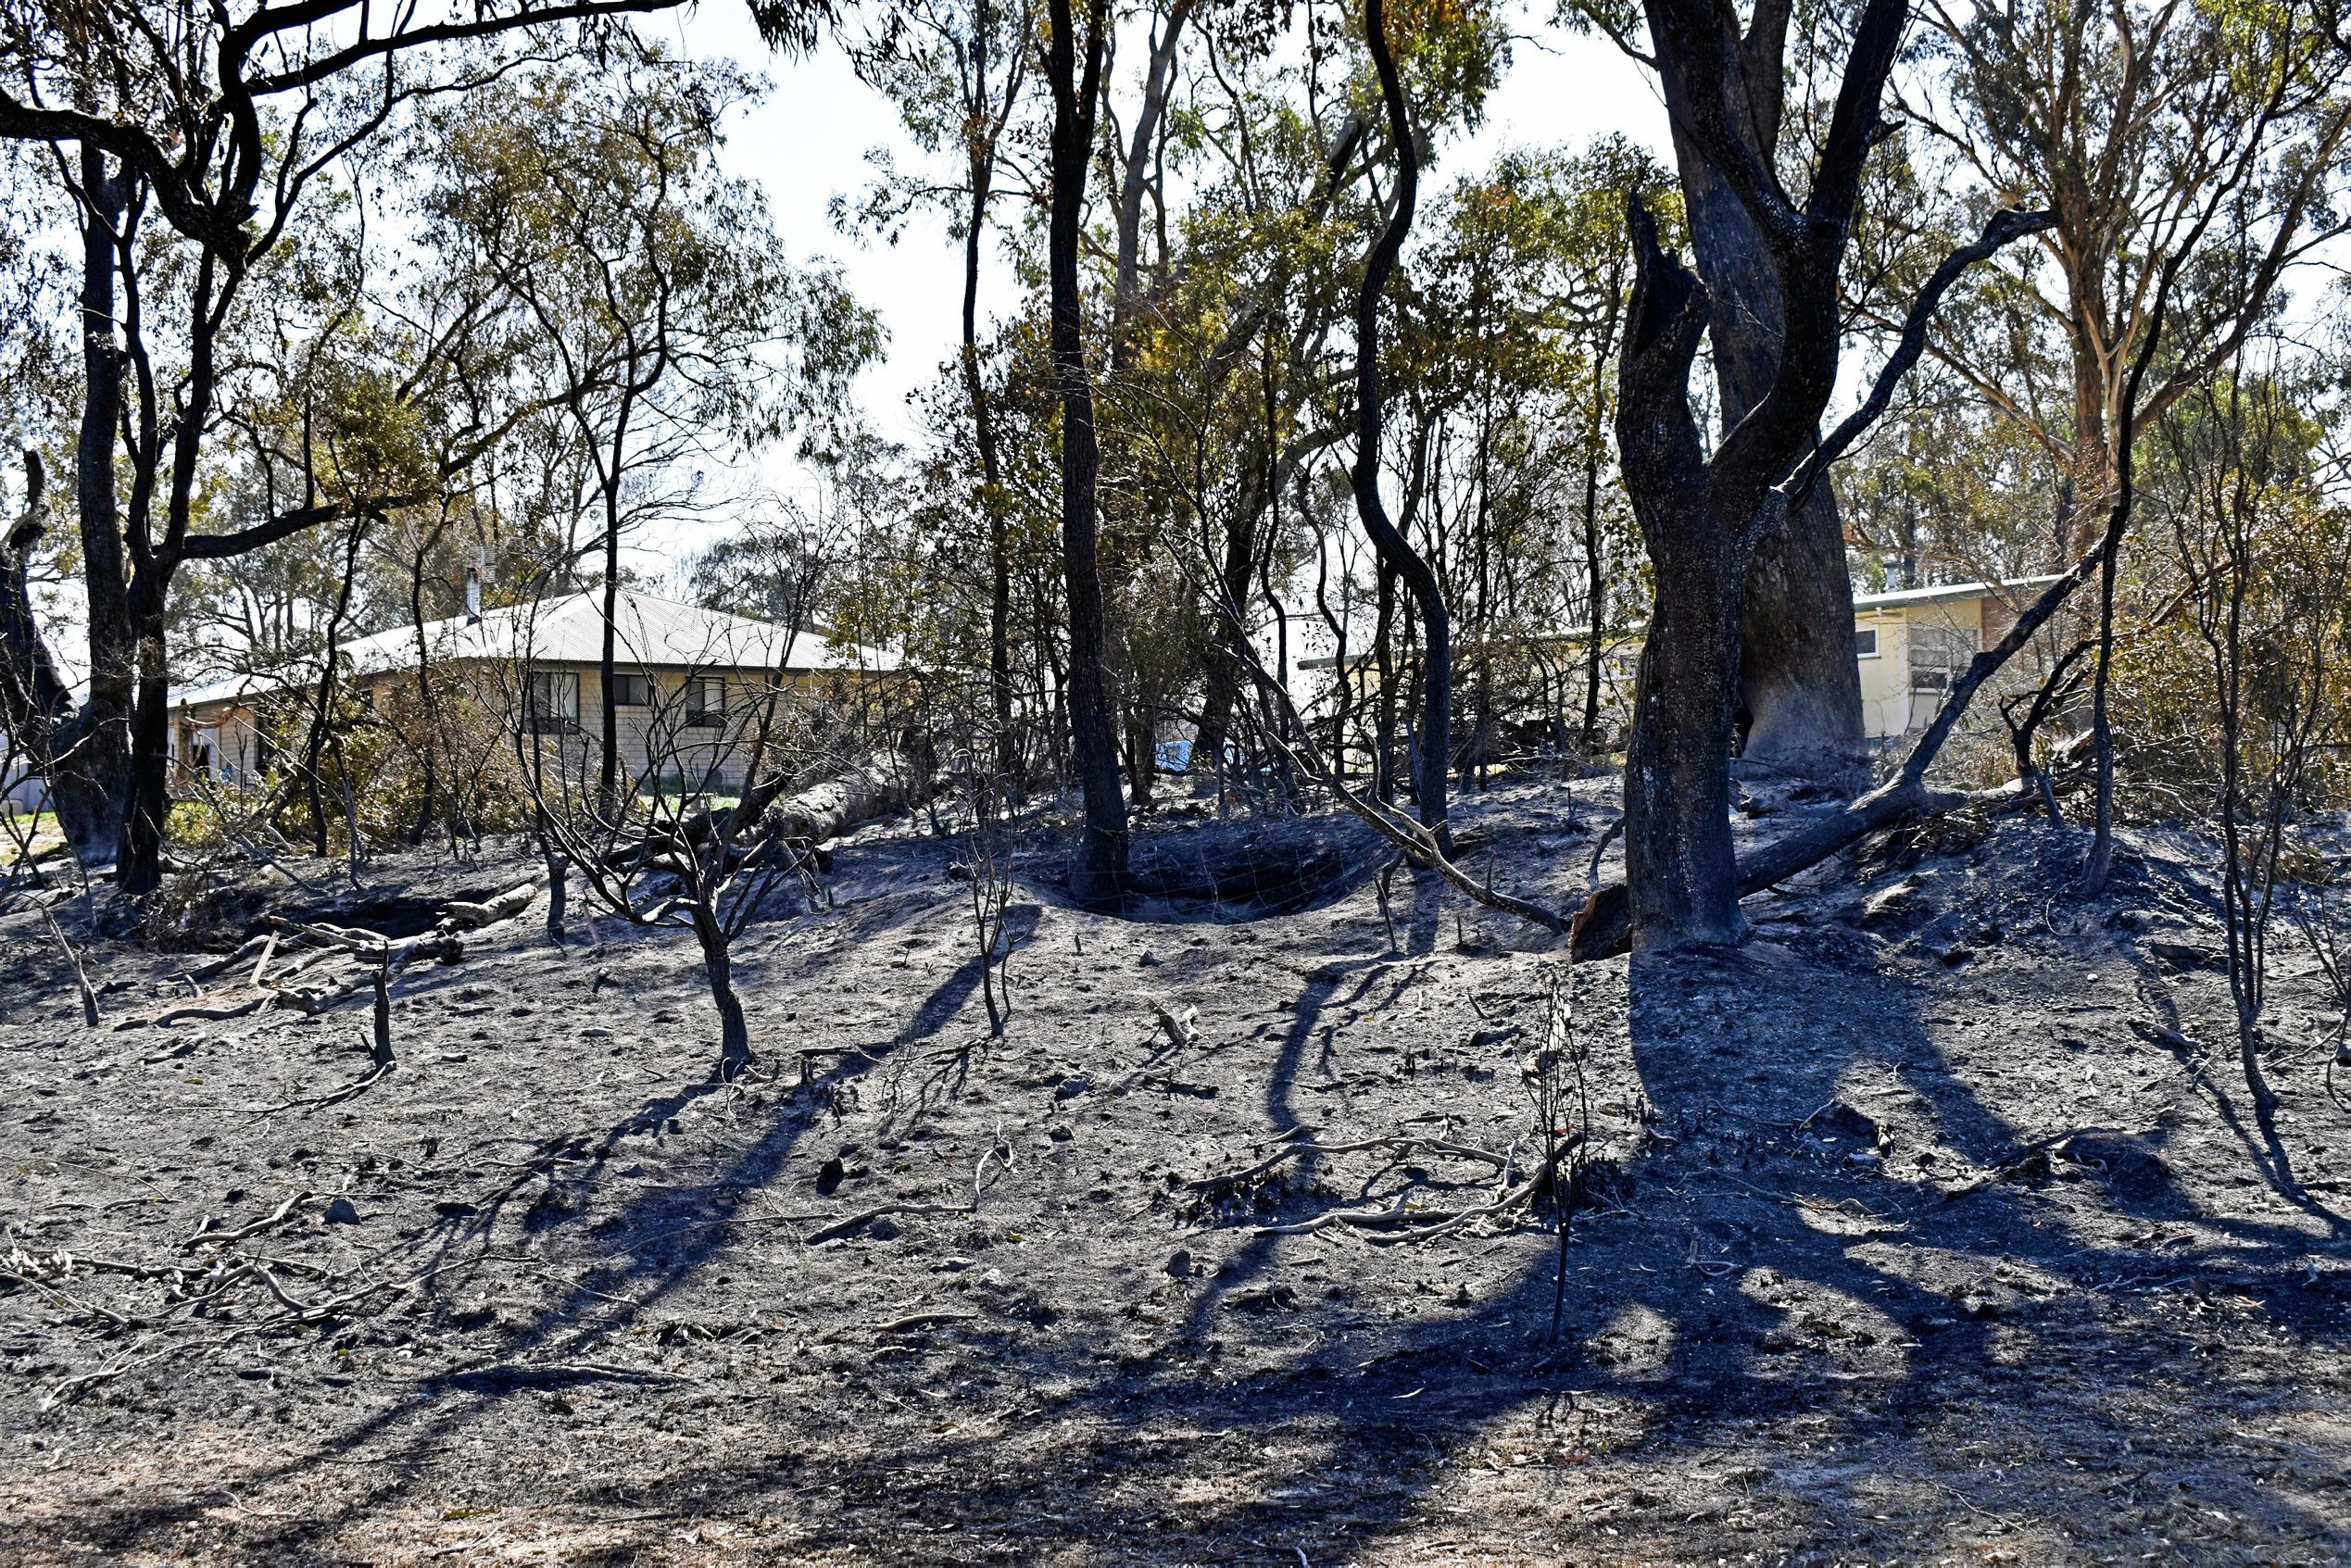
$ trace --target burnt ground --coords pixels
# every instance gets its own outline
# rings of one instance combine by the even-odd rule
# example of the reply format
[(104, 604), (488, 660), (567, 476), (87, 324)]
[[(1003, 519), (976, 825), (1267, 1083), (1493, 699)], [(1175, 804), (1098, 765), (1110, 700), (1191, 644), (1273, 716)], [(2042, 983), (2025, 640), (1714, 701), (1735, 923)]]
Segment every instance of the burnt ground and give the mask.
[[(317, 1105), (364, 1073), (367, 1005), (157, 1027), (189, 956), (93, 939), (107, 1026), (87, 1030), (44, 927), (21, 900), (0, 917), (0, 1551), (8, 1562), (2326, 1562), (2351, 1556), (2351, 1142), (2316, 1053), (2282, 1056), (2280, 1144), (2254, 1132), (2228, 1048), (2207, 850), (2181, 835), (2134, 835), (2115, 893), (2087, 908), (2065, 893), (2081, 846), (2073, 832), (2014, 821), (1821, 876), (1752, 905), (1758, 936), (1738, 952), (1564, 967), (1550, 943), (1398, 872), (1389, 928), (1363, 873), (1306, 911), (1254, 920), (1167, 906), (1123, 919), (1075, 912), (1050, 887), (1047, 847), (1021, 862), (1010, 1032), (987, 1039), (957, 847), (899, 822), (839, 847), (832, 907), (755, 926), (737, 961), (762, 1062), (744, 1084), (710, 1083), (716, 1028), (686, 937), (616, 931), (550, 948), (535, 909), (396, 986), (398, 1070), (351, 1099)], [(1223, 1186), (1299, 1128), (1322, 1144), (1416, 1135), (1528, 1160), (1542, 1143), (1522, 1073), (1559, 984), (1588, 1065), (1596, 1157), (1552, 1333), (1557, 1251), (1540, 1219), (1482, 1220), (1427, 1240), (1308, 1221), (1403, 1200), (1414, 1223), (1490, 1199), (1491, 1165), (1421, 1146), (1314, 1155)], [(1551, 897), (1578, 894), (1610, 785), (1501, 787), (1462, 811), (1498, 870), (1548, 867)], [(420, 859), (373, 867), (366, 897), (395, 912), (498, 885), (520, 861), (452, 868)], [(2279, 1035), (2317, 1042), (2332, 1032), (2304, 955), (2280, 940)], [(825, 1229), (888, 1204), (928, 1205), (826, 1238)], [(1151, 1005), (1197, 1015), (1180, 1049)], [(1150, 828), (1178, 849), (1213, 825)], [(2307, 1197), (2281, 1196), (2282, 1154)]]

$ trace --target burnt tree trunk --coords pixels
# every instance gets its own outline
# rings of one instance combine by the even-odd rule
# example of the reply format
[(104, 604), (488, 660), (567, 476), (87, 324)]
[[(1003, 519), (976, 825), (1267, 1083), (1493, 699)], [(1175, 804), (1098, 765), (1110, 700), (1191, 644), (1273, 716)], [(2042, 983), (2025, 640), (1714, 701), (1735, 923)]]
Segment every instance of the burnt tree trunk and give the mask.
[[(1784, 107), (1783, 45), (1791, 8), (1786, 0), (1762, 0), (1744, 36), (1736, 35), (1732, 12), (1723, 10), (1717, 34), (1682, 48), (1675, 29), (1657, 30), (1659, 69), (1676, 130), (1675, 145), (1695, 269), (1714, 302), (1708, 332), (1724, 433), (1737, 426), (1769, 395), (1780, 361), (1786, 308), (1773, 251), (1741, 198), (1691, 128), (1689, 97), (1692, 75), (1703, 70), (1719, 82), (1723, 126), (1756, 165), (1769, 169), (1777, 156)], [(1852, 596), (1837, 504), (1825, 478), (1785, 521), (1755, 542), (1744, 590), (1738, 674), (1750, 720), (1742, 754), (1779, 771), (1832, 783), (1848, 781), (1867, 759), (1857, 666), (1854, 657)]]
[(1116, 904), (1126, 863), (1128, 834), (1107, 666), (1108, 627), (1098, 558), (1097, 480), (1099, 451), (1089, 374), (1086, 360), (1078, 267), (1087, 165), (1094, 137), (1109, 16), (1102, 0), (1087, 0), (1082, 53), (1071, 0), (1050, 0), (1046, 69), (1053, 102), (1049, 264), (1051, 348), (1061, 404), (1061, 513), (1070, 645), (1068, 699), (1073, 759), (1084, 802), (1084, 822), (1071, 872), (1072, 894), (1083, 904)]
[(1746, 554), (1739, 527), (1716, 512), (1698, 431), (1686, 396), (1690, 372), (1711, 316), (1709, 295), (1701, 281), (1659, 246), (1653, 224), (1635, 198), (1631, 214), (1639, 263), (1620, 375), (1617, 435), (1627, 490), (1653, 568), (1654, 606), (1639, 663), (1627, 763), (1625, 838), (1632, 929), (1646, 942), (1735, 942), (1743, 931), (1729, 819), (1729, 748), (1734, 721), (1740, 600)]
[(107, 157), (85, 144), (82, 150), (82, 313), (85, 386), (76, 455), (78, 524), (82, 547), (90, 672), (89, 696), (66, 738), (69, 752), (49, 782), (61, 822), (86, 862), (116, 859), (130, 792), (130, 730), (136, 683), (136, 640), (132, 634), (118, 496), (115, 450), (123, 414), (123, 353), (116, 340), (117, 271), (123, 255), (127, 174), (109, 169)]
[[(1735, 940), (1743, 929), (1729, 820), (1729, 751), (1751, 559), (1755, 547), (1803, 508), (1817, 472), (1794, 484), (1836, 383), (1842, 332), (1838, 282), (1868, 152), (1879, 136), (1880, 95), (1907, 16), (1906, 0), (1867, 0), (1855, 24), (1830, 120), (1803, 202), (1787, 194), (1772, 160), (1754, 152), (1741, 79), (1763, 69), (1733, 62), (1742, 44), (1725, 35), (1724, 12), (1703, 0), (1648, 0), (1656, 60), (1680, 140), (1730, 191), (1760, 239), (1779, 302), (1766, 388), (1708, 455), (1696, 424), (1690, 378), (1702, 338), (1733, 307), (1659, 245), (1654, 224), (1636, 198), (1628, 203), (1638, 271), (1621, 369), (1616, 426), (1626, 486), (1654, 571), (1655, 606), (1639, 674), (1626, 785), (1628, 882), (1633, 943), (1641, 948)], [(1765, 15), (1743, 48), (1778, 68), (1780, 25)]]
[(1389, 517), (1378, 489), (1383, 395), (1378, 360), (1378, 317), (1381, 298), (1413, 223), (1416, 203), (1417, 158), (1402, 90), (1386, 34), (1383, 0), (1364, 0), (1364, 31), (1379, 82), (1398, 172), (1393, 210), (1367, 258), (1356, 306), (1357, 453), (1350, 474), (1358, 514), (1381, 559), (1410, 592), (1420, 613), (1423, 631), (1423, 682), (1415, 746), (1414, 793), (1420, 821), (1444, 839), (1451, 723), (1450, 620), (1442, 589), (1429, 563), (1413, 548)]
[(753, 1060), (744, 1010), (733, 981), (729, 935), (714, 913), (698, 901), (692, 906), (692, 925), (704, 960), (708, 982), (721, 1022), (721, 1042), (716, 1072), (720, 1080), (733, 1082)]
[[(965, 106), (968, 119), (966, 155), (969, 204), (964, 242), (961, 367), (981, 465), (980, 508), (987, 529), (989, 558), (989, 672), (991, 707), (997, 732), (994, 744), (996, 771), (1017, 792), (1022, 771), (1022, 750), (1015, 722), (1011, 652), (1012, 589), (1010, 534), (1002, 486), (1001, 461), (994, 411), (983, 379), (978, 332), (978, 297), (981, 259), (1001, 119), (986, 101), (989, 89), (988, 48), (994, 34), (989, 0), (980, 0), (973, 32), (972, 98)], [(1012, 92), (1019, 77), (1016, 69), (1006, 92)]]

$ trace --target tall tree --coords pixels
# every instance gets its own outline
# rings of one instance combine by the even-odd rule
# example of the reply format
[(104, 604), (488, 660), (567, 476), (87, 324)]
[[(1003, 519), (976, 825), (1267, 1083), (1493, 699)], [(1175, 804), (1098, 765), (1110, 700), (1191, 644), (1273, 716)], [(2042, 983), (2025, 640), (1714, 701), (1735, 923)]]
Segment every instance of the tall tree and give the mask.
[[(1630, 212), (1640, 266), (1620, 373), (1616, 430), (1626, 483), (1654, 572), (1654, 605), (1640, 663), (1626, 777), (1628, 883), (1633, 939), (1643, 947), (1737, 940), (1743, 931), (1729, 816), (1728, 755), (1732, 739), (1749, 563), (1758, 544), (1804, 498), (1779, 488), (1809, 449), (1836, 381), (1842, 325), (1837, 287), (1869, 150), (1880, 135), (1881, 94), (1906, 22), (1907, 0), (1865, 0), (1847, 52), (1834, 108), (1803, 201), (1790, 194), (1773, 160), (1758, 151), (1743, 83), (1759, 70), (1738, 62), (1754, 45), (1726, 24), (1729, 11), (1706, 0), (1650, 0), (1649, 26), (1677, 132), (1703, 160), (1710, 182), (1728, 192), (1761, 242), (1752, 260), (1766, 271), (1779, 307), (1765, 380), (1754, 404), (1709, 452), (1698, 428), (1690, 382), (1702, 340), (1743, 295), (1717, 300), (1707, 283), (1660, 245), (1654, 222), (1636, 200)], [(1838, 623), (1850, 671), (1849, 616)], [(1770, 40), (1777, 71), (1778, 29), (1758, 38)]]
[[(1790, 326), (1775, 240), (1753, 212), (1741, 169), (1772, 170), (1802, 154), (1802, 137), (1788, 135), (1789, 32), (1794, 0), (1756, 0), (1742, 28), (1738, 9), (1727, 4), (1698, 9), (1644, 0), (1652, 48), (1628, 51), (1655, 69), (1667, 107), (1693, 261), (1712, 303), (1706, 328), (1723, 440), (1757, 410), (1773, 391)], [(1824, 480), (1797, 510), (1754, 541), (1744, 577), (1738, 670), (1740, 701), (1747, 717), (1742, 754), (1785, 772), (1839, 782), (1849, 781), (1865, 756), (1859, 681), (1852, 649), (1852, 602), (1842, 527), (1832, 489)], [(1624, 43), (1630, 19), (1605, 0), (1579, 7)]]
[(1114, 904), (1121, 898), (1127, 860), (1128, 829), (1111, 704), (1107, 619), (1099, 557), (1097, 487), (1100, 455), (1079, 281), (1079, 262), (1088, 170), (1095, 139), (1107, 36), (1113, 19), (1106, 0), (1084, 0), (1083, 23), (1073, 14), (1072, 0), (1049, 0), (1043, 67), (1052, 102), (1048, 266), (1051, 357), (1061, 411), (1060, 516), (1069, 634), (1068, 711), (1073, 759), (1083, 797), (1084, 820), (1071, 871), (1072, 892), (1084, 904)]
[(944, 191), (906, 175), (882, 181), (861, 217), (888, 220), (922, 198), (944, 204), (962, 249), (959, 370), (980, 465), (972, 506), (986, 526), (988, 554), (988, 677), (997, 771), (1017, 788), (1025, 767), (1012, 671), (1013, 546), (999, 414), (984, 372), (979, 312), (983, 255), (1007, 158), (1007, 135), (1030, 80), (1027, 42), (1036, 30), (1035, 0), (911, 0), (883, 12), (849, 48), (859, 75), (891, 96), (910, 134), (924, 153), (955, 153), (962, 164), (961, 183)]
[(1386, 567), (1406, 585), (1421, 615), (1422, 676), (1414, 795), (1419, 818), (1444, 844), (1452, 732), (1452, 678), (1450, 617), (1441, 584), (1429, 562), (1411, 546), (1388, 514), (1379, 488), (1383, 408), (1379, 352), (1379, 320), (1382, 300), (1413, 223), (1417, 195), (1418, 157), (1403, 91), (1388, 35), (1383, 0), (1364, 0), (1365, 40), (1377, 72), (1397, 174), (1391, 210), (1366, 260), (1356, 305), (1356, 453), (1350, 475), (1359, 517)]
[[(658, 47), (624, 39), (597, 61), (575, 61), (516, 74), (428, 119), (420, 153), (432, 171), (427, 232), (448, 262), (491, 280), (497, 292), (480, 308), (513, 319), (506, 331), (486, 332), (512, 380), (511, 396), (563, 426), (559, 435), (585, 462), (589, 484), (580, 550), (600, 560), (605, 611), (599, 672), (608, 699), (622, 658), (616, 609), (626, 535), (653, 517), (699, 511), (718, 497), (688, 470), (690, 458), (721, 459), (843, 405), (848, 382), (877, 344), (876, 328), (827, 271), (795, 272), (779, 262), (773, 228), (755, 188), (719, 170), (723, 118), (749, 95), (752, 85), (734, 69), (682, 62)], [(597, 791), (608, 813), (622, 795), (618, 704), (599, 702)]]
[[(116, 180), (143, 191), (190, 253), (171, 323), (184, 358), (165, 408), (151, 399), (132, 432), (133, 484), (120, 524), (121, 594), (102, 577), (93, 585), (108, 599), (89, 616), (93, 669), (117, 688), (120, 670), (135, 670), (120, 779), (105, 781), (104, 797), (121, 800), (117, 874), (126, 890), (142, 893), (158, 881), (167, 807), (170, 668), (166, 642), (172, 579), (185, 562), (232, 558), (324, 521), (353, 516), (352, 504), (304, 494), (282, 513), (222, 533), (199, 527), (204, 463), (228, 366), (221, 353), (243, 294), (262, 262), (298, 229), (314, 193), (408, 102), (465, 89), (482, 79), (481, 45), (529, 30), (662, 9), (675, 0), (523, 0), (498, 7), (381, 13), (358, 0), (210, 8), (200, 13), (133, 0), (48, 0), (0, 8), (0, 49), (9, 83), (0, 90), (0, 137), (103, 153), (105, 181), (84, 228), (110, 226)], [(33, 667), (39, 656), (19, 641), (0, 650), (14, 671)], [(113, 360), (101, 355), (90, 395), (105, 400)], [(94, 495), (102, 477), (92, 471), (76, 488)]]

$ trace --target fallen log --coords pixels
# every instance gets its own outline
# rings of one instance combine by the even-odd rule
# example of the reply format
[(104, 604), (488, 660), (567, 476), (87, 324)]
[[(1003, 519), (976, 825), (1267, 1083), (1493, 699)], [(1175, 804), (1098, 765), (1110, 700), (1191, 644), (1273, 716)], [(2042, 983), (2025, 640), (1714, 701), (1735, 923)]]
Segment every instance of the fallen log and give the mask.
[[(784, 796), (785, 775), (779, 773), (750, 788), (731, 807), (704, 809), (654, 828), (637, 841), (605, 853), (601, 861), (609, 871), (624, 872), (698, 852), (716, 840), (785, 839), (817, 844), (874, 819), (903, 809), (913, 801), (914, 780), (903, 759), (893, 753), (882, 753), (791, 796)], [(751, 831), (737, 833), (737, 822), (749, 822)]]
[(452, 901), (445, 906), (437, 928), (442, 935), (449, 935), (460, 930), (476, 929), (522, 913), (533, 902), (540, 889), (547, 884), (544, 875), (521, 882), (487, 900), (478, 902)]
[(886, 752), (770, 806), (759, 824), (763, 834), (816, 844), (839, 836), (857, 825), (902, 810), (913, 802), (914, 780), (903, 759)]

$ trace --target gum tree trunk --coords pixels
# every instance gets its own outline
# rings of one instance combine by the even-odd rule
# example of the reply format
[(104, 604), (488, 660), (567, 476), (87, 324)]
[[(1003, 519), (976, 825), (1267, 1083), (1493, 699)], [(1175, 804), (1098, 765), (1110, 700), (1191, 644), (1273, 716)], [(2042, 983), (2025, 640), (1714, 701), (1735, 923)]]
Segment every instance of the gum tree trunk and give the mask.
[(1357, 450), (1351, 475), (1358, 514), (1383, 563), (1408, 590), (1420, 612), (1423, 631), (1422, 685), (1414, 764), (1414, 795), (1420, 821), (1444, 842), (1452, 709), (1449, 613), (1440, 584), (1428, 562), (1412, 547), (1389, 517), (1378, 486), (1383, 408), (1378, 356), (1378, 304), (1413, 224), (1416, 202), (1417, 161), (1402, 91), (1386, 33), (1383, 0), (1364, 0), (1365, 36), (1377, 75), (1398, 169), (1394, 209), (1368, 257), (1357, 302)]
[(1625, 785), (1627, 879), (1634, 936), (1642, 946), (1735, 942), (1743, 931), (1729, 816), (1729, 749), (1733, 723), (1744, 553), (1739, 528), (1719, 517), (1707, 480), (1707, 465), (1686, 394), (1691, 369), (1712, 312), (1704, 285), (1658, 245), (1653, 225), (1636, 200), (1631, 217), (1640, 261), (1620, 379), (1616, 429), (1627, 490), (1653, 569), (1654, 604), (1637, 673)]
[(1073, 759), (1085, 805), (1081, 838), (1071, 866), (1071, 891), (1081, 903), (1101, 905), (1118, 902), (1125, 871), (1128, 832), (1107, 667), (1108, 628), (1098, 558), (1096, 487), (1099, 456), (1089, 375), (1086, 361), (1078, 268), (1087, 163), (1093, 144), (1108, 17), (1101, 0), (1087, 0), (1082, 65), (1071, 0), (1050, 0), (1046, 67), (1053, 102), (1049, 267), (1051, 347), (1061, 402), (1061, 513), (1070, 642), (1067, 694)]
[[(1832, 784), (1850, 780), (1867, 759), (1858, 672), (1853, 648), (1853, 606), (1838, 507), (1825, 478), (1800, 509), (1755, 544), (1743, 598), (1738, 677), (1750, 720), (1742, 755), (1781, 771)], [(1741, 199), (1691, 136), (1685, 113), (1676, 107), (1676, 151), (1695, 269), (1714, 301), (1709, 333), (1724, 432), (1735, 427), (1768, 395), (1779, 362), (1786, 308), (1771, 250)], [(1790, 9), (1787, 0), (1760, 0), (1746, 35), (1719, 38), (1729, 129), (1765, 168), (1775, 162), (1783, 113), (1783, 47)], [(1664, 72), (1669, 107), (1679, 97), (1674, 70)]]
[(1757, 235), (1780, 302), (1766, 391), (1708, 453), (1700, 435), (1690, 379), (1701, 344), (1733, 307), (1659, 244), (1655, 225), (1636, 196), (1627, 203), (1638, 270), (1619, 379), (1616, 429), (1626, 487), (1653, 569), (1655, 605), (1638, 680), (1626, 786), (1628, 880), (1632, 943), (1644, 949), (1736, 940), (1743, 930), (1729, 818), (1729, 746), (1752, 554), (1805, 499), (1796, 476), (1819, 440), (1819, 418), (1835, 388), (1842, 329), (1838, 283), (1869, 150), (1877, 138), (1882, 93), (1907, 17), (1907, 0), (1866, 0), (1854, 25), (1832, 114), (1801, 203), (1781, 185), (1775, 161), (1754, 152), (1754, 107), (1740, 91), (1741, 78), (1778, 72), (1786, 15), (1781, 0), (1760, 0), (1753, 34), (1728, 37), (1729, 13), (1703, 0), (1649, 0), (1647, 10), (1658, 71), (1686, 155), (1721, 176)]
[(84, 564), (90, 676), (89, 696), (67, 737), (70, 754), (50, 780), (63, 825), (74, 834), (73, 817), (82, 822), (75, 845), (86, 860), (96, 863), (117, 859), (130, 793), (130, 731), (136, 680), (137, 643), (132, 625), (116, 485), (115, 448), (122, 416), (122, 353), (116, 338), (116, 275), (127, 202), (123, 177), (95, 147), (82, 148), (83, 270), (82, 295), (85, 389), (76, 457), (78, 523)]

